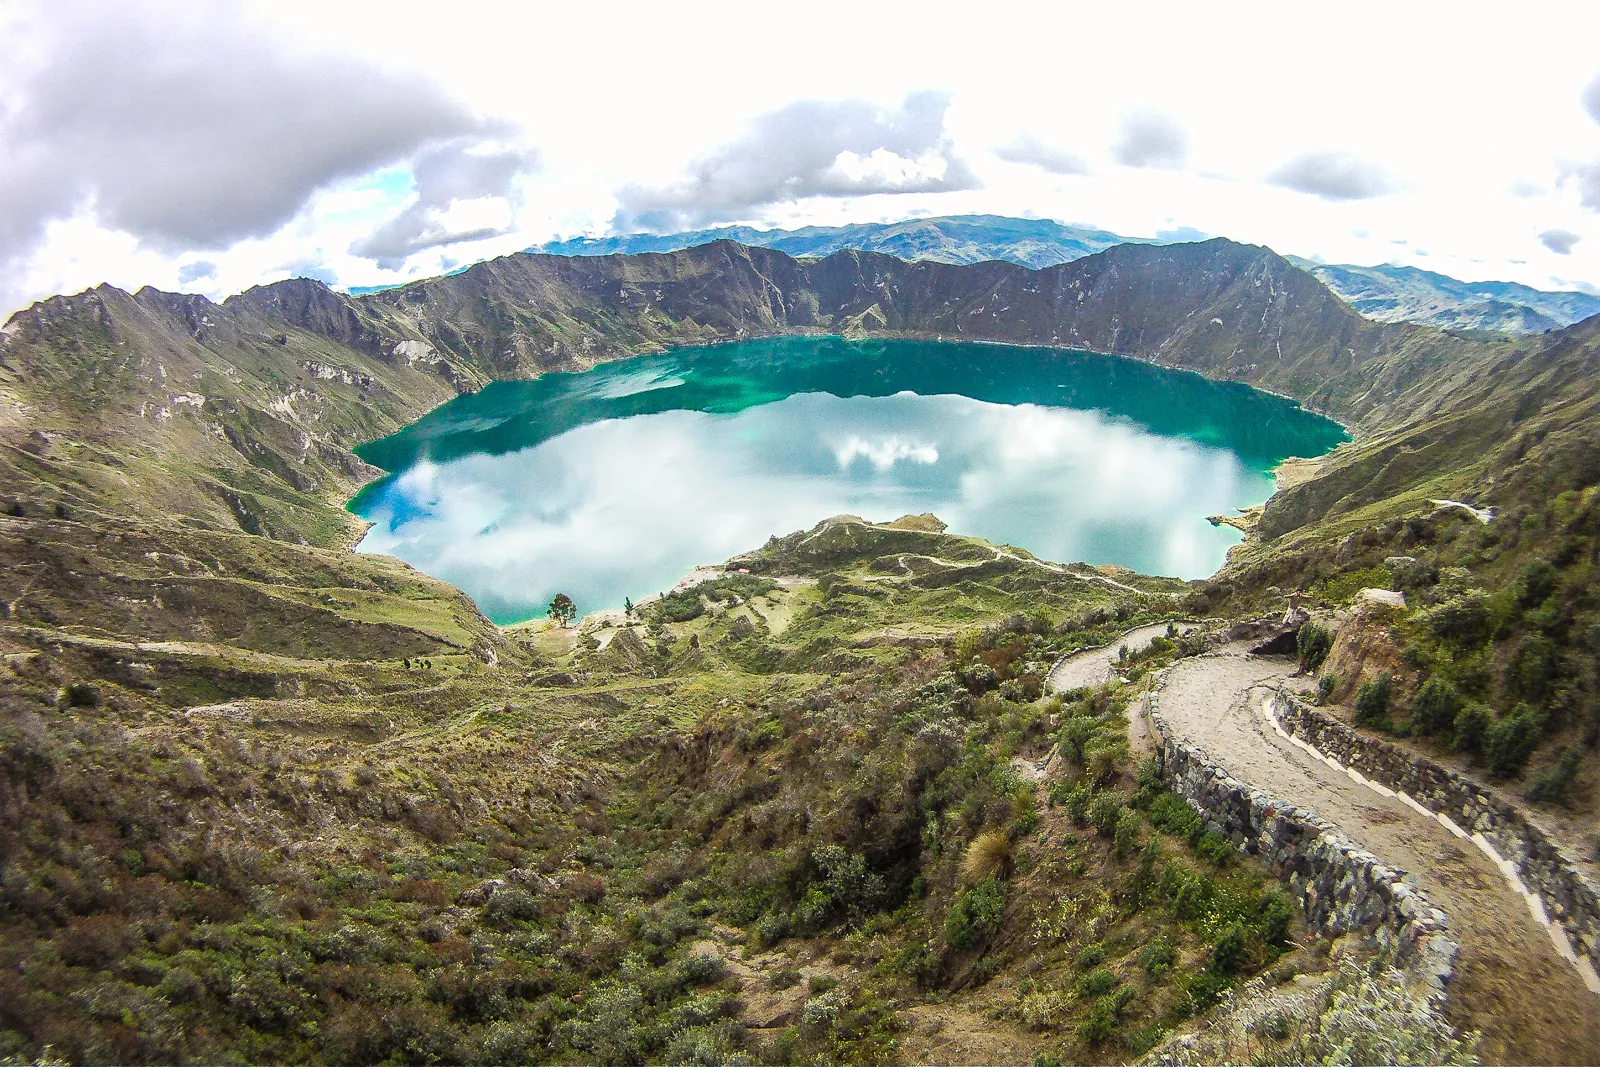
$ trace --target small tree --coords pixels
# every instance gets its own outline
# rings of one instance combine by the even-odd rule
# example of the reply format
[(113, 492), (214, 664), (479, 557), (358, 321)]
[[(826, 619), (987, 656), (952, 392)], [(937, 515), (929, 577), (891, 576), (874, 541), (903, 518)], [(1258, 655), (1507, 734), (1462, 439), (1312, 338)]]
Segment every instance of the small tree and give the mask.
[(1297, 649), (1302, 670), (1308, 673), (1315, 672), (1323, 664), (1332, 648), (1333, 636), (1326, 627), (1316, 622), (1306, 622), (1296, 635)]
[(1353, 720), (1356, 725), (1383, 728), (1387, 726), (1387, 717), (1392, 687), (1392, 679), (1389, 673), (1384, 672), (1362, 686), (1356, 697)]
[(625, 597), (625, 614), (631, 616), (634, 612), (634, 605), (630, 597)]
[(576, 616), (576, 606), (571, 597), (564, 593), (558, 593), (548, 605), (547, 615), (561, 627), (565, 627)]

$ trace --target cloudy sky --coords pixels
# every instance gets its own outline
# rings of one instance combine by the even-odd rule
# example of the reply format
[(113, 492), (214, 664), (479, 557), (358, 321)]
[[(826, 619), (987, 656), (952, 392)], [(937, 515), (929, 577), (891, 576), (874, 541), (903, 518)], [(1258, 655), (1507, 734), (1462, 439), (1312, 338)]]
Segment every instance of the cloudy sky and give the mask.
[(0, 2), (0, 315), (45, 295), (106, 282), (224, 295), (298, 273), (348, 287), (420, 277), (556, 237), (741, 222), (784, 227), (975, 212), (1043, 216), (1142, 237), (1187, 228), (1339, 263), (1406, 263), (1464, 277), (1600, 290), (1600, 4), (1036, 4), (665, 5), (297, 2), (214, 4)]

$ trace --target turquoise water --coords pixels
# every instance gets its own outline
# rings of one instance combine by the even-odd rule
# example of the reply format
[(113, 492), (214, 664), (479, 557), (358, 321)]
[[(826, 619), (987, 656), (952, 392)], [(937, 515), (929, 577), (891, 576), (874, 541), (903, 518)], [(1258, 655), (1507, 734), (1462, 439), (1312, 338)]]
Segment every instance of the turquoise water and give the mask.
[(849, 512), (875, 521), (931, 510), (958, 532), (1018, 545), (1050, 560), (1121, 564), (1145, 572), (1192, 578), (1214, 573), (1238, 534), (1203, 517), (1263, 502), (1273, 489), (1268, 471), (1286, 456), (1318, 456), (1346, 438), (1338, 425), (1267, 393), (1124, 359), (1055, 349), (945, 342), (785, 338), (679, 350), (525, 382), (502, 382), (450, 402), (395, 434), (357, 449), (360, 456), (392, 473), (351, 500), (351, 510), (374, 524), (359, 550), (392, 554), (465, 590), (498, 623), (538, 616), (555, 592), (568, 592), (585, 613), (665, 590), (697, 564), (715, 562), (832, 515)]

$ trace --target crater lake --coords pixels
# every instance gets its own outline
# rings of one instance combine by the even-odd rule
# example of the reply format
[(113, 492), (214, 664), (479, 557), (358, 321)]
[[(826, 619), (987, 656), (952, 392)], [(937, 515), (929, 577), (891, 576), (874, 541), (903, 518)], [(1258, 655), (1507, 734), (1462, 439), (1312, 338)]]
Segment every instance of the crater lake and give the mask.
[(1287, 456), (1319, 456), (1347, 438), (1340, 425), (1255, 389), (1118, 357), (1058, 349), (940, 341), (789, 337), (674, 350), (526, 381), (495, 383), (446, 403), (407, 427), (356, 451), (389, 474), (354, 497), (350, 509), (373, 524), (358, 550), (393, 555), (466, 591), (489, 617), (504, 625), (540, 615), (557, 591), (572, 596), (581, 612), (612, 608), (665, 591), (697, 564), (714, 563), (839, 513), (885, 522), (907, 513), (933, 512), (955, 532), (1022, 547), (1047, 560), (1122, 565), (1146, 573), (1195, 578), (1215, 572), (1241, 534), (1205, 519), (1262, 503), (1273, 492), (1272, 469)]

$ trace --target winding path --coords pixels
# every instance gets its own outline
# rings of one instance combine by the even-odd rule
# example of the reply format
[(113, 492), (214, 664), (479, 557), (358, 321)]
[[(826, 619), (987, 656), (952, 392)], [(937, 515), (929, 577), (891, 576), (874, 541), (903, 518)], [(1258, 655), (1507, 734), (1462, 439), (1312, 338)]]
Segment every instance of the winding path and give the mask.
[[(1312, 811), (1335, 825), (1344, 837), (1410, 875), (1431, 900), (1448, 914), (1449, 927), (1462, 948), (1450, 1000), (1463, 1025), (1483, 1030), (1483, 1062), (1600, 1064), (1600, 1002), (1557, 952), (1546, 931), (1534, 922), (1525, 903), (1483, 853), (1449, 833), (1439, 822), (1358, 783), (1284, 740), (1262, 720), (1260, 705), (1294, 671), (1292, 662), (1232, 651), (1179, 661), (1169, 672), (1159, 700), (1163, 716), (1180, 739), (1197, 746), (1242, 783)], [(1105, 649), (1115, 658), (1116, 641)]]
[[(1118, 662), (1121, 649), (1126, 648), (1130, 654), (1147, 648), (1155, 637), (1166, 635), (1169, 623), (1159, 623), (1132, 629), (1108, 644), (1067, 654), (1056, 661), (1045, 676), (1045, 687), (1051, 693), (1063, 693), (1086, 687), (1101, 685), (1111, 680), (1113, 667)], [(1188, 632), (1193, 626), (1179, 623), (1179, 632)]]

